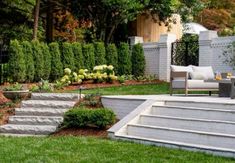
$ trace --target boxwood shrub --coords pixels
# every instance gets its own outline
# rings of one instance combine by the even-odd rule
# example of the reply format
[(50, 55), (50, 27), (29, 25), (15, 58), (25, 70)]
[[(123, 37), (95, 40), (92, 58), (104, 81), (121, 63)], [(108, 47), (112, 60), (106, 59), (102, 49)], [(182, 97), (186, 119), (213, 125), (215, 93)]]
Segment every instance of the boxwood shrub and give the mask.
[(109, 109), (105, 108), (92, 109), (88, 109), (77, 107), (79, 108), (74, 108), (65, 113), (63, 125), (66, 127), (90, 127), (105, 128), (115, 122), (115, 115), (113, 111)]

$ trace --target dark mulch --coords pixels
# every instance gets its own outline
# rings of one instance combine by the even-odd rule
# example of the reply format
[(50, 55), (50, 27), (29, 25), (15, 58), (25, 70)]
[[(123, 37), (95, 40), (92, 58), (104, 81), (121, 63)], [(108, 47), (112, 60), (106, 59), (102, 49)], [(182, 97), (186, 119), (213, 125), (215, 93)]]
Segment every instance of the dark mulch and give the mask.
[(52, 135), (53, 136), (69, 136), (67, 135), (76, 136), (93, 136), (103, 138), (107, 138), (107, 129), (103, 129), (103, 130), (95, 128), (66, 128), (62, 129)]

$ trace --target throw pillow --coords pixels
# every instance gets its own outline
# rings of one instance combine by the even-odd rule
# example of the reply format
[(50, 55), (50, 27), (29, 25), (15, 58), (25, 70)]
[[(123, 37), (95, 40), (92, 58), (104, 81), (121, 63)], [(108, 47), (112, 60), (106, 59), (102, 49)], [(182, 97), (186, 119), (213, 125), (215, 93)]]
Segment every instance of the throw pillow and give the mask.
[(207, 66), (203, 67), (192, 66), (193, 72), (197, 72), (203, 74), (203, 75), (205, 79), (203, 80), (214, 79), (215, 75), (214, 77), (214, 73), (213, 70), (211, 66)]

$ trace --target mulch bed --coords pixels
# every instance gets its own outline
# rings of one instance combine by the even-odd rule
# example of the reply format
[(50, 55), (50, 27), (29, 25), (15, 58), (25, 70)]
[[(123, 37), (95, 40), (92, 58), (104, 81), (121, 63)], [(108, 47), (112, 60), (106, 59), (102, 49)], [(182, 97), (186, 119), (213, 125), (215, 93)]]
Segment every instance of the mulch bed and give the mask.
[(107, 138), (107, 130), (102, 130), (94, 128), (64, 128), (66, 129), (62, 129), (52, 135), (53, 136), (69, 136), (67, 135), (74, 136), (92, 136), (102, 138)]
[(131, 80), (127, 80), (129, 81), (125, 81), (125, 83), (122, 83), (122, 84), (117, 81), (116, 81), (112, 83), (88, 83), (90, 82), (81, 84), (75, 84), (64, 87), (63, 90), (79, 90), (80, 86), (81, 87), (84, 89), (104, 88), (113, 87), (124, 86), (137, 85), (154, 84), (160, 84), (164, 82), (159, 80), (145, 81), (141, 81)]

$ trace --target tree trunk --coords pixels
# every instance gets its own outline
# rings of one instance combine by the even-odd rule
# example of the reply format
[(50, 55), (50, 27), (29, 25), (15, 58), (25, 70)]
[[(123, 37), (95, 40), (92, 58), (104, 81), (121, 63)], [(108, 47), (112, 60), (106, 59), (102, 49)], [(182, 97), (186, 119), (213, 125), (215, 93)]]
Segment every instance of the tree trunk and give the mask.
[(38, 23), (39, 16), (40, 4), (40, 0), (36, 0), (36, 3), (34, 15), (34, 20), (33, 35), (33, 40), (36, 40), (37, 38)]
[(112, 26), (107, 38), (106, 39), (105, 43), (107, 44), (110, 43), (111, 40), (116, 27), (114, 24), (113, 26)]
[(47, 3), (47, 7), (46, 22), (46, 37), (47, 43), (53, 42), (53, 9), (52, 5), (53, 5), (51, 1), (52, 0), (48, 0)]

